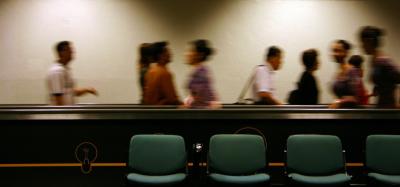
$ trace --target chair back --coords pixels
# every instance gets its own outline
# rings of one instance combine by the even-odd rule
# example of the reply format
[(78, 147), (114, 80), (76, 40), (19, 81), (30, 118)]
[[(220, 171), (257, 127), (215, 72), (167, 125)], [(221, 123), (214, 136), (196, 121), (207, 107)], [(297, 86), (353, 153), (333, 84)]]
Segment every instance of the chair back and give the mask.
[(178, 172), (186, 167), (186, 154), (185, 143), (183, 137), (175, 135), (134, 135), (131, 139), (130, 143), (128, 167), (140, 173), (151, 175), (163, 175), (172, 174)]
[(380, 173), (384, 174), (395, 175), (400, 175), (400, 135), (369, 135), (366, 140), (366, 165), (369, 170)]
[(328, 175), (336, 173), (344, 169), (344, 157), (341, 143), (340, 139), (336, 136), (328, 135), (293, 135), (288, 138), (287, 143), (287, 168), (289, 172), (293, 172), (306, 175)]
[(215, 135), (210, 138), (209, 151), (208, 156), (209, 170), (229, 175), (238, 175), (253, 174), (258, 171), (266, 168), (266, 146), (262, 137), (258, 135), (240, 134), (218, 134), (220, 135)]

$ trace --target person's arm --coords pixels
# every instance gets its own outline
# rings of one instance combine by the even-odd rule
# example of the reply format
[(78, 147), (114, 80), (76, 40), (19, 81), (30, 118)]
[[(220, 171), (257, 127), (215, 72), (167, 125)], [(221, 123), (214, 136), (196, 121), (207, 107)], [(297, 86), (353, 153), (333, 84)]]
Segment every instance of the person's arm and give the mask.
[(178, 99), (174, 85), (172, 81), (172, 75), (168, 73), (164, 73), (166, 74), (163, 74), (161, 80), (162, 80), (161, 89), (165, 97), (164, 99), (160, 101), (160, 104), (163, 105), (179, 105), (183, 103)]
[(223, 107), (220, 101), (212, 101), (208, 103), (210, 104), (209, 105), (208, 108), (211, 109), (219, 109)]
[(354, 96), (343, 96), (342, 98), (338, 99), (336, 99), (333, 103), (329, 105), (329, 108), (333, 109), (337, 108), (341, 108), (345, 106), (346, 104), (353, 103), (357, 103), (358, 101), (356, 97)]
[(193, 102), (193, 97), (194, 96), (190, 95), (188, 96), (183, 100), (183, 104), (179, 107), (181, 108), (190, 108)]
[(74, 90), (74, 94), (77, 96), (82, 96), (89, 93), (94, 95), (98, 95), (98, 93), (96, 89), (91, 87), (87, 87), (89, 88), (75, 88)]
[(268, 92), (258, 92), (258, 94), (262, 101), (264, 101), (266, 103), (274, 105), (282, 105), (283, 103), (278, 100), (272, 96), (273, 95)]
[(58, 106), (64, 105), (63, 95), (62, 97), (62, 95), (53, 95), (52, 98), (53, 96), (54, 104)]

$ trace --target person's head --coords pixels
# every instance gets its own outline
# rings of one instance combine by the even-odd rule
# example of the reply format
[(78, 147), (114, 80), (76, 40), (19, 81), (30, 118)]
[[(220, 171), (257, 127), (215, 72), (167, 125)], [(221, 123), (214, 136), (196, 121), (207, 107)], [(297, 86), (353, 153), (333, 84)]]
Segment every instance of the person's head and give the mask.
[(154, 60), (159, 64), (164, 65), (169, 63), (170, 61), (171, 55), (169, 50), (167, 46), (168, 46), (168, 42), (163, 41), (161, 42), (157, 42), (152, 44), (153, 56)]
[(190, 48), (188, 53), (187, 54), (187, 62), (192, 65), (194, 65), (208, 60), (209, 56), (212, 55), (214, 50), (213, 49), (209, 47), (209, 42), (206, 40), (199, 39), (201, 40), (196, 40), (191, 42), (191, 48)]
[(56, 51), (59, 57), (59, 61), (64, 64), (66, 64), (72, 60), (73, 58), (73, 51), (71, 46), (71, 42), (67, 41), (62, 41), (58, 43), (57, 43), (56, 47)]
[(381, 36), (383, 36), (384, 32), (380, 29), (376, 27), (370, 26), (366, 26), (362, 28), (360, 33), (360, 37), (362, 44), (362, 46), (366, 54), (370, 54), (368, 55), (374, 54), (377, 48), (380, 47), (381, 41)]
[(153, 60), (153, 52), (152, 45), (149, 43), (144, 43), (140, 45), (139, 50), (140, 57), (139, 62), (142, 67), (145, 67), (150, 65), (150, 64)]
[(302, 55), (302, 62), (305, 67), (307, 71), (314, 71), (318, 69), (319, 64), (318, 57), (318, 52), (314, 49), (311, 49), (304, 51)]
[(344, 63), (349, 53), (349, 51), (351, 48), (352, 47), (350, 43), (345, 40), (337, 40), (333, 42), (332, 47), (332, 55), (335, 60), (335, 62), (340, 63)]
[(349, 60), (349, 64), (356, 68), (361, 68), (362, 66), (363, 61), (364, 61), (362, 57), (359, 55), (353, 55)]
[(274, 70), (278, 70), (280, 68), (281, 64), (282, 53), (281, 49), (275, 46), (271, 46), (268, 50), (266, 56), (266, 61), (271, 64), (271, 65)]
[(361, 73), (361, 78), (363, 75), (363, 70), (362, 65), (364, 61), (365, 60), (361, 57), (363, 56), (358, 55), (354, 55), (352, 56), (351, 56), (349, 60), (349, 64), (355, 68), (356, 68), (360, 69)]

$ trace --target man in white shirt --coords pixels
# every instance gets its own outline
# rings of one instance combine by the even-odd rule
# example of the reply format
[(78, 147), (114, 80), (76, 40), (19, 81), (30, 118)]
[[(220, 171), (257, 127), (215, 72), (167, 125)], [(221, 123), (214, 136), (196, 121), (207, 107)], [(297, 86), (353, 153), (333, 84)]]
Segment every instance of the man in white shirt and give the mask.
[(68, 65), (73, 58), (73, 51), (70, 42), (66, 41), (61, 41), (56, 46), (56, 51), (59, 58), (55, 64), (51, 67), (48, 73), (47, 79), (50, 96), (50, 103), (53, 105), (71, 105), (75, 104), (74, 97), (77, 96), (81, 96), (88, 93), (92, 94), (97, 95), (97, 91), (93, 88), (75, 88), (73, 79)]
[(268, 50), (265, 63), (266, 64), (260, 65), (256, 68), (254, 81), (253, 84), (253, 97), (256, 104), (279, 105), (283, 104), (274, 96), (275, 90), (275, 82), (274, 77), (275, 72), (280, 68), (282, 55), (282, 51), (276, 46), (271, 46)]

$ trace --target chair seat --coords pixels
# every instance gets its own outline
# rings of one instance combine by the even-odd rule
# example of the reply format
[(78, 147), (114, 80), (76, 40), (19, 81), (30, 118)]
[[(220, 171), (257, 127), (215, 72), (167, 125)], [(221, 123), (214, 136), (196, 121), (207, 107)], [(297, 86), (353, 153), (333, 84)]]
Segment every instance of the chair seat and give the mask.
[(144, 175), (135, 173), (131, 173), (127, 175), (127, 179), (129, 183), (143, 184), (148, 185), (171, 185), (179, 183), (184, 181), (186, 177), (186, 174), (182, 173), (173, 174), (169, 175), (156, 176)]
[(368, 176), (378, 181), (386, 184), (395, 185), (400, 185), (400, 175), (388, 175), (376, 173), (368, 173)]
[(230, 184), (244, 185), (257, 184), (268, 182), (270, 180), (270, 176), (268, 174), (262, 173), (251, 175), (244, 175), (238, 176), (226, 175), (214, 173), (213, 173), (208, 176), (212, 179), (211, 180), (221, 183)]
[(351, 177), (346, 174), (338, 174), (326, 176), (308, 176), (295, 173), (291, 173), (293, 174), (289, 174), (289, 178), (291, 178), (294, 182), (302, 184), (311, 185), (340, 185), (348, 183), (350, 181)]

